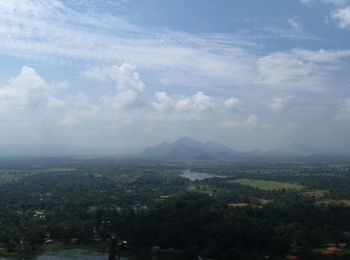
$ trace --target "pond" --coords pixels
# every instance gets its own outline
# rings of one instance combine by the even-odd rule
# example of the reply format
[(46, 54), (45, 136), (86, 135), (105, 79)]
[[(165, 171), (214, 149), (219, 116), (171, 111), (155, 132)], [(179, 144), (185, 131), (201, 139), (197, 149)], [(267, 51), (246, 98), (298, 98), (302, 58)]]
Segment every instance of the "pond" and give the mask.
[(225, 176), (210, 175), (206, 173), (197, 172), (193, 172), (190, 170), (184, 170), (182, 175), (180, 175), (180, 176), (188, 179), (192, 181), (202, 180), (215, 177), (224, 178)]

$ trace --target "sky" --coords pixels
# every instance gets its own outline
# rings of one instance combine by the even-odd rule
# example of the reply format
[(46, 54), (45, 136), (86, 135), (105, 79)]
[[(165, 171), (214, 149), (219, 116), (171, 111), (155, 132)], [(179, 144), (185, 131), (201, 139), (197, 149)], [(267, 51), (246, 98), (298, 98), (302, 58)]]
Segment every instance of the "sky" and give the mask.
[(190, 0), (8, 0), (0, 2), (0, 145), (19, 144), (65, 144), (90, 147), (109, 147), (119, 152), (134, 151), (166, 141), (170, 142), (187, 135), (200, 141), (216, 141), (238, 150), (272, 150), (295, 142), (326, 149), (350, 150), (350, 0)]

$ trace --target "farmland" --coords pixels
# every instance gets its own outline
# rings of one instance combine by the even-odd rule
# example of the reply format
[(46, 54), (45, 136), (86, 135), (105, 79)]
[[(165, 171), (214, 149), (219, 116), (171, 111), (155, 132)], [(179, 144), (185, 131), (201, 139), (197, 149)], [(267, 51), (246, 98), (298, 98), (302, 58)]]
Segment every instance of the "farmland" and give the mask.
[(238, 183), (239, 184), (248, 186), (259, 189), (268, 190), (279, 190), (283, 189), (290, 190), (300, 190), (304, 188), (303, 186), (296, 184), (282, 182), (270, 181), (261, 180), (247, 179), (239, 179), (235, 180), (229, 181), (230, 182)]

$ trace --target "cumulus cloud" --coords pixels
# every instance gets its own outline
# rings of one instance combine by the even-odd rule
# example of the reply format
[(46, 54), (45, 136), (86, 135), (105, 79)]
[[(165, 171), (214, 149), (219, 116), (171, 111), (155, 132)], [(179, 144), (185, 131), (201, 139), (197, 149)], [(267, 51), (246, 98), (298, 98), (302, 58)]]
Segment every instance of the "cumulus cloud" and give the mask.
[(78, 127), (86, 123), (90, 123), (95, 124), (101, 119), (102, 119), (103, 115), (101, 111), (100, 105), (94, 104), (90, 102), (87, 94), (83, 92), (79, 92), (79, 93), (71, 97), (71, 101), (66, 107), (66, 109), (62, 111), (61, 115), (61, 119), (57, 122), (59, 126), (73, 128)]
[(350, 7), (346, 7), (346, 8), (334, 10), (331, 14), (331, 18), (332, 18), (337, 21), (340, 28), (350, 28)]
[(145, 86), (137, 72), (135, 72), (135, 66), (131, 65), (132, 64), (123, 63), (122, 65), (118, 66), (114, 66), (112, 67), (114, 70), (112, 74), (111, 73), (111, 78), (116, 81), (117, 85), (117, 87), (120, 91), (124, 91), (133, 90), (137, 92), (142, 92), (145, 87)]
[(114, 81), (119, 92), (113, 96), (109, 95), (105, 95), (99, 98), (103, 105), (113, 109), (128, 108), (132, 108), (142, 104), (141, 95), (145, 88), (145, 85), (141, 79), (139, 73), (135, 71), (135, 66), (127, 63), (124, 63), (119, 66), (115, 65), (109, 67), (97, 68), (92, 68), (88, 70), (83, 72), (83, 75), (89, 78), (105, 81), (106, 80), (110, 80)]
[[(339, 27), (344, 29), (350, 27), (350, 9), (349, 4), (350, 6), (350, 0), (320, 0), (321, 2), (325, 4), (329, 4), (339, 9), (336, 9), (331, 11), (330, 16), (331, 19), (335, 20)], [(316, 0), (299, 0), (302, 2), (306, 4), (308, 4), (312, 2), (316, 2)], [(291, 22), (290, 24), (293, 26)], [(327, 20), (328, 22), (328, 17)]]
[(135, 70), (135, 66), (128, 63), (122, 63), (120, 66), (116, 65), (105, 67), (97, 68), (99, 67), (94, 67), (82, 72), (83, 75), (88, 78), (95, 79), (102, 81), (112, 80), (116, 82), (116, 87), (121, 91), (134, 90), (138, 92), (142, 92), (145, 87), (145, 85), (142, 81), (139, 74)]
[(285, 98), (279, 97), (274, 98), (270, 104), (269, 104), (272, 110), (277, 111), (281, 110), (292, 97), (293, 96), (289, 96)]
[[(241, 100), (232, 96), (225, 97), (220, 95), (212, 96), (202, 91), (197, 91), (190, 94), (171, 94), (165, 90), (155, 92), (143, 82), (133, 65), (123, 65), (117, 66), (111, 66), (113, 72), (107, 79), (112, 88), (108, 89), (100, 88), (93, 94), (83, 91), (78, 91), (73, 88), (55, 88), (58, 84), (50, 84), (32, 68), (24, 67), (19, 75), (10, 80), (4, 87), (0, 88), (0, 132), (4, 134), (4, 125), (11, 129), (20, 129), (30, 135), (26, 140), (32, 140), (32, 135), (40, 138), (46, 134), (50, 144), (56, 142), (58, 136), (63, 140), (69, 140), (73, 143), (83, 142), (83, 144), (98, 145), (102, 140), (106, 146), (112, 145), (111, 140), (119, 140), (126, 145), (131, 144), (123, 140), (131, 141), (136, 136), (153, 136), (156, 141), (161, 133), (165, 141), (170, 135), (174, 138), (178, 137), (179, 133), (183, 135), (194, 132), (204, 135), (222, 136), (234, 136), (239, 139), (251, 140), (247, 132), (256, 131), (256, 136), (266, 141), (262, 136), (275, 131), (273, 120), (268, 118), (269, 111), (264, 111), (266, 104), (270, 104), (272, 109), (278, 110), (286, 107), (284, 115), (288, 115), (287, 105), (290, 96), (282, 94), (271, 100), (271, 94), (260, 99), (247, 102), (248, 96)], [(343, 109), (336, 119), (346, 120), (350, 110), (344, 102)], [(318, 60), (322, 58), (310, 54), (308, 60)], [(322, 60), (332, 61), (332, 59), (323, 57)], [(239, 103), (240, 110), (236, 111)], [(290, 130), (293, 125), (288, 125)]]
[(152, 105), (155, 110), (160, 112), (164, 112), (169, 111), (173, 109), (175, 105), (175, 102), (173, 98), (169, 96), (166, 92), (156, 92), (154, 96), (156, 97), (157, 101), (158, 102), (152, 102)]
[(215, 110), (217, 101), (213, 98), (207, 95), (202, 92), (198, 92), (192, 95), (169, 95), (165, 92), (156, 92), (155, 95), (156, 101), (150, 103), (153, 110), (157, 113), (157, 119), (168, 120), (174, 118), (187, 120), (191, 120), (193, 119), (197, 120), (202, 119), (203, 115), (212, 111)]
[(119, 93), (113, 96), (106, 95), (101, 97), (100, 100), (103, 105), (109, 108), (114, 109), (132, 109), (134, 108), (142, 105), (142, 100), (140, 95), (141, 94), (136, 91), (132, 90), (125, 90), (127, 91), (122, 91)]
[(224, 101), (224, 105), (227, 109), (232, 110), (236, 110), (239, 102), (239, 99), (234, 97), (227, 99)]
[(202, 92), (198, 92), (191, 97), (187, 97), (177, 100), (175, 107), (176, 110), (182, 112), (201, 112), (209, 110), (213, 108), (214, 107), (214, 103), (211, 97), (210, 97), (206, 95)]
[(8, 85), (4, 87), (0, 88), (0, 105), (3, 109), (12, 107), (16, 109), (27, 106), (38, 106), (43, 102), (47, 100), (49, 93), (50, 87), (42, 77), (36, 73), (35, 69), (28, 67), (23, 67), (21, 73), (16, 77), (11, 79)]

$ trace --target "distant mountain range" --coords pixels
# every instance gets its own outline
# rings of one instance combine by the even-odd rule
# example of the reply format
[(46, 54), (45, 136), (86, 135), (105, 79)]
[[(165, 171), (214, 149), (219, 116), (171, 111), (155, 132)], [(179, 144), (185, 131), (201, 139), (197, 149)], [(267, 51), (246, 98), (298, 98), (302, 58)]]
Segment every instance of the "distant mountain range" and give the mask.
[(318, 149), (304, 144), (296, 143), (286, 146), (274, 151), (264, 151), (256, 150), (248, 152), (240, 152), (229, 148), (222, 144), (211, 142), (202, 143), (188, 137), (182, 137), (171, 143), (164, 143), (151, 147), (145, 149), (141, 152), (133, 155), (125, 153), (124, 155), (119, 154), (111, 148), (88, 148), (70, 145), (49, 145), (45, 144), (39, 145), (0, 145), (0, 157), (69, 157), (73, 156), (92, 157), (98, 157), (111, 156), (126, 159), (140, 159), (173, 160), (228, 160), (238, 158), (267, 157), (288, 157), (295, 156), (328, 155), (350, 155), (350, 153), (341, 152), (341, 151)]
[(137, 157), (147, 159), (181, 160), (225, 160), (237, 158), (256, 157), (276, 157), (280, 156), (284, 157), (295, 156), (328, 155), (344, 155), (344, 153), (337, 151), (320, 149), (298, 143), (294, 143), (275, 151), (264, 151), (256, 150), (249, 152), (239, 152), (229, 148), (221, 144), (213, 142), (202, 143), (188, 137), (183, 137), (172, 143), (163, 143), (153, 147), (147, 148), (137, 155)]
[(147, 148), (137, 156), (144, 158), (160, 159), (181, 160), (209, 160), (223, 158), (231, 158), (241, 154), (221, 144), (216, 143), (212, 142), (202, 143), (187, 137), (183, 137), (172, 143), (163, 143), (151, 148)]

